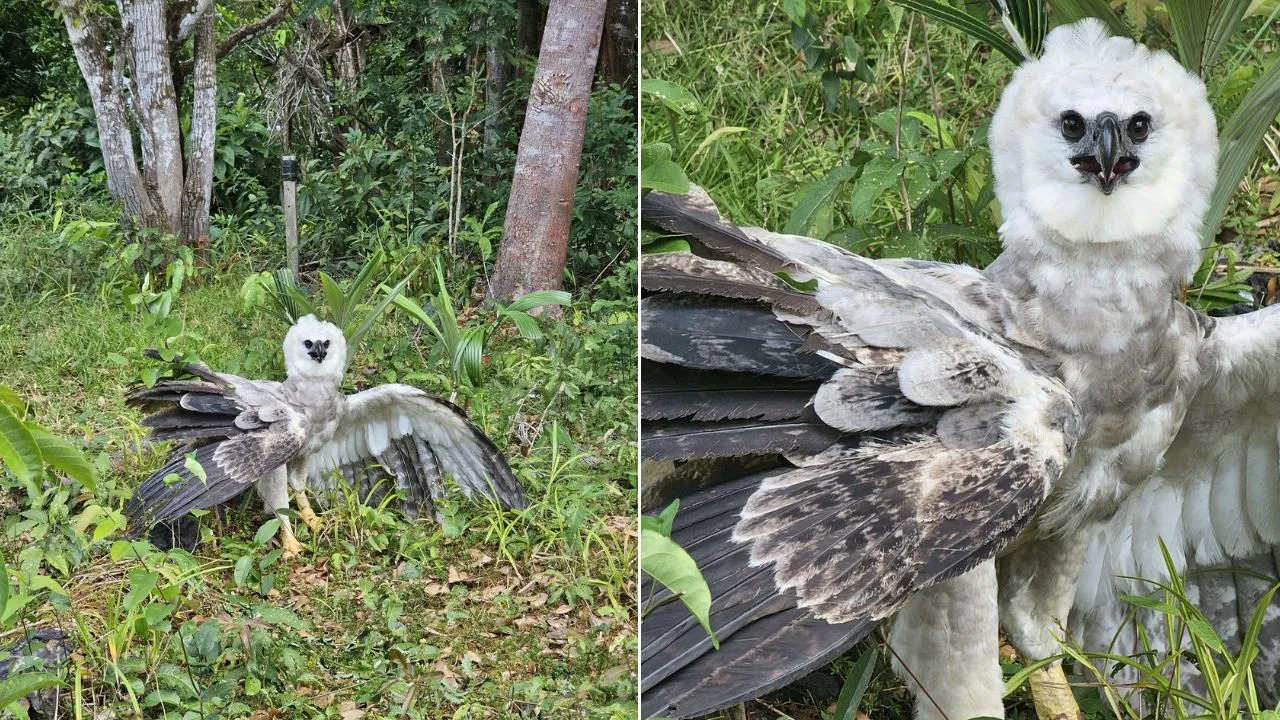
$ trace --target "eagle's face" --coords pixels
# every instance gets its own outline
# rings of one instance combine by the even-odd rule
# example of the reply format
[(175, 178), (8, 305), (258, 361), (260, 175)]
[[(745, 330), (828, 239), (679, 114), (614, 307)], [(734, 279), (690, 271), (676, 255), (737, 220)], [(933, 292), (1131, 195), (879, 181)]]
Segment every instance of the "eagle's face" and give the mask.
[(316, 320), (314, 316), (308, 315), (299, 319), (286, 335), (283, 347), (288, 375), (316, 378), (332, 378), (341, 379), (346, 359), (345, 339), (340, 329), (330, 323)]
[(1022, 65), (1004, 94), (989, 133), (1001, 212), (1017, 231), (1042, 235), (1046, 229), (1071, 242), (1133, 241), (1187, 231), (1185, 226), (1198, 224), (1216, 180), (1217, 139), (1214, 117), (1202, 83), (1163, 51), (1152, 51), (1127, 39), (1108, 37), (1101, 25), (1087, 22), (1059, 28), (1050, 33), (1042, 59)]

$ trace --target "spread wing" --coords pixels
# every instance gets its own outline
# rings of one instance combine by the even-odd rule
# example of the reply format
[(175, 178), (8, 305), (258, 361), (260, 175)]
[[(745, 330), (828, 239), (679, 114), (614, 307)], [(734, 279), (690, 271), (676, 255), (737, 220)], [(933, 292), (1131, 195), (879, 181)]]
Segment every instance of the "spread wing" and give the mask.
[[(1155, 588), (1137, 577), (1164, 583), (1169, 577), (1159, 544), (1164, 541), (1176, 569), (1193, 571), (1238, 566), (1276, 576), (1280, 567), (1273, 554), (1280, 545), (1280, 377), (1280, 305), (1255, 312), (1228, 318), (1200, 318), (1206, 338), (1199, 359), (1206, 380), (1192, 401), (1160, 472), (1132, 492), (1108, 521), (1095, 529), (1073, 608), (1072, 628), (1087, 649), (1106, 649), (1116, 637), (1115, 651), (1125, 653), (1137, 651), (1131, 628), (1116, 636), (1132, 607), (1119, 599), (1120, 595), (1145, 595)], [(1207, 572), (1188, 576), (1189, 588), (1200, 595), (1203, 611), (1227, 641), (1241, 637), (1259, 596), (1254, 578)], [(1276, 669), (1280, 660), (1280, 608), (1271, 609), (1259, 640), (1261, 680), (1270, 695), (1280, 694)], [(1154, 638), (1162, 643), (1163, 629)]]
[(391, 475), (412, 505), (432, 513), (435, 501), (444, 495), (443, 475), (451, 475), (468, 497), (480, 496), (495, 499), (507, 508), (523, 508), (527, 504), (524, 492), (504, 457), (491, 440), (457, 406), (410, 386), (392, 383), (347, 396), (345, 411), (332, 438), (309, 459), (307, 470), (310, 484), (320, 492), (331, 491), (333, 470), (361, 483), (361, 498), (385, 492), (385, 487), (366, 471), (375, 463)]
[[(1002, 338), (994, 324), (1000, 310), (962, 285), (982, 282), (977, 273), (941, 271), (932, 265), (866, 260), (819, 241), (735, 227), (724, 222), (705, 196), (674, 196), (652, 192), (642, 202), (645, 222), (691, 237), (699, 254), (647, 255), (642, 268), (642, 449), (646, 460), (664, 462), (670, 473), (645, 478), (644, 498), (650, 508), (681, 496), (672, 535), (697, 561), (712, 590), (711, 624), (721, 644), (718, 651), (688, 612), (664, 590), (655, 592), (642, 632), (642, 715), (692, 717), (758, 696), (827, 663), (900, 607), (913, 592), (967, 571), (992, 556), (1027, 524), (1068, 458), (1075, 436), (1076, 410), (1064, 387)], [(962, 276), (962, 284), (934, 294), (926, 287)]]
[[(261, 476), (287, 462), (302, 446), (306, 434), (302, 418), (277, 392), (278, 384), (248, 380), (233, 375), (216, 373), (201, 364), (192, 363), (183, 368), (193, 377), (159, 382), (154, 387), (135, 389), (127, 398), (128, 403), (149, 409), (141, 424), (151, 429), (149, 441), (181, 440), (165, 465), (136, 488), (126, 509), (132, 532), (136, 534), (156, 523), (174, 521), (194, 509), (211, 508), (238, 495)], [(187, 460), (190, 454), (205, 476), (199, 478)]]

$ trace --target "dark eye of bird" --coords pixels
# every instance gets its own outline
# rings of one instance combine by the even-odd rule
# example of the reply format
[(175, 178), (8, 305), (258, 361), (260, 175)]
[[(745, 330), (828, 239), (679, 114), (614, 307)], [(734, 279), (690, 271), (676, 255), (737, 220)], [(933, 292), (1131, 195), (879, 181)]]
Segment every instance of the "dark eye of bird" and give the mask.
[(1144, 113), (1139, 113), (1130, 118), (1127, 128), (1127, 132), (1130, 139), (1135, 142), (1141, 142), (1148, 138), (1150, 127), (1150, 117)]
[(307, 349), (311, 349), (313, 345), (312, 341), (310, 340), (305, 340), (304, 343), (304, 347)]
[(330, 345), (331, 340), (327, 340), (323, 341), (323, 348), (327, 349)]
[(1073, 111), (1066, 111), (1061, 117), (1061, 121), (1060, 126), (1063, 137), (1070, 141), (1078, 141), (1083, 137), (1085, 130), (1085, 122), (1081, 115)]

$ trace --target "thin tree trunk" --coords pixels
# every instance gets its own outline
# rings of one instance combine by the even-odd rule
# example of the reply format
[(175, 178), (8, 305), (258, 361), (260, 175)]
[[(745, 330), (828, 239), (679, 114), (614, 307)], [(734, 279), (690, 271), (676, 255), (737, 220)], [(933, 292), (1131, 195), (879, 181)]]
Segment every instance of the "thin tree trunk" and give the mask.
[(637, 68), (637, 23), (636, 0), (608, 0), (599, 64), (600, 73), (611, 82), (624, 86), (635, 77)]
[(490, 156), (496, 148), (499, 135), (501, 131), (503, 110), (502, 103), (506, 78), (506, 72), (503, 48), (503, 38), (496, 33), (492, 33), (488, 42), (486, 52), (485, 119), (484, 126), (483, 145), (486, 156)]
[(120, 83), (109, 59), (97, 22), (84, 11), (83, 0), (60, 0), (64, 21), (77, 63), (86, 82), (93, 105), (109, 194), (123, 206), (125, 213), (135, 225), (145, 227), (153, 226), (158, 218), (157, 210), (145, 191), (136, 156)]
[(199, 19), (195, 30), (194, 47), (195, 58), (192, 99), (192, 116), (190, 138), (187, 144), (187, 164), (182, 206), (181, 242), (194, 246), (202, 261), (207, 262), (210, 227), (209, 218), (211, 203), (217, 111), (216, 72), (216, 39), (214, 13), (209, 12)]
[(605, 0), (551, 0), (535, 75), (520, 140), (501, 246), (490, 289), (492, 297), (507, 299), (536, 290), (561, 288), (576, 184), (593, 75), (597, 59), (605, 11)]
[(139, 134), (143, 157), (144, 179), (148, 191), (164, 218), (163, 231), (178, 233), (182, 220), (181, 199), (184, 185), (180, 126), (169, 53), (164, 0), (118, 0), (125, 48), (132, 60), (131, 75), (136, 96), (135, 108), (139, 119)]

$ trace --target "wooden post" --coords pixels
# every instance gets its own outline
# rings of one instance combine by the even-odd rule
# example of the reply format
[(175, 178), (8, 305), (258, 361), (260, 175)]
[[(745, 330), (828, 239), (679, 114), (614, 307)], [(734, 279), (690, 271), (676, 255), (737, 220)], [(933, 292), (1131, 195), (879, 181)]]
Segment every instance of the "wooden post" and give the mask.
[(290, 272), (296, 280), (299, 270), (297, 214), (297, 182), (299, 178), (298, 164), (295, 156), (287, 155), (282, 157), (281, 164), (281, 174), (283, 182), (282, 197), (282, 205), (285, 216), (287, 263)]

